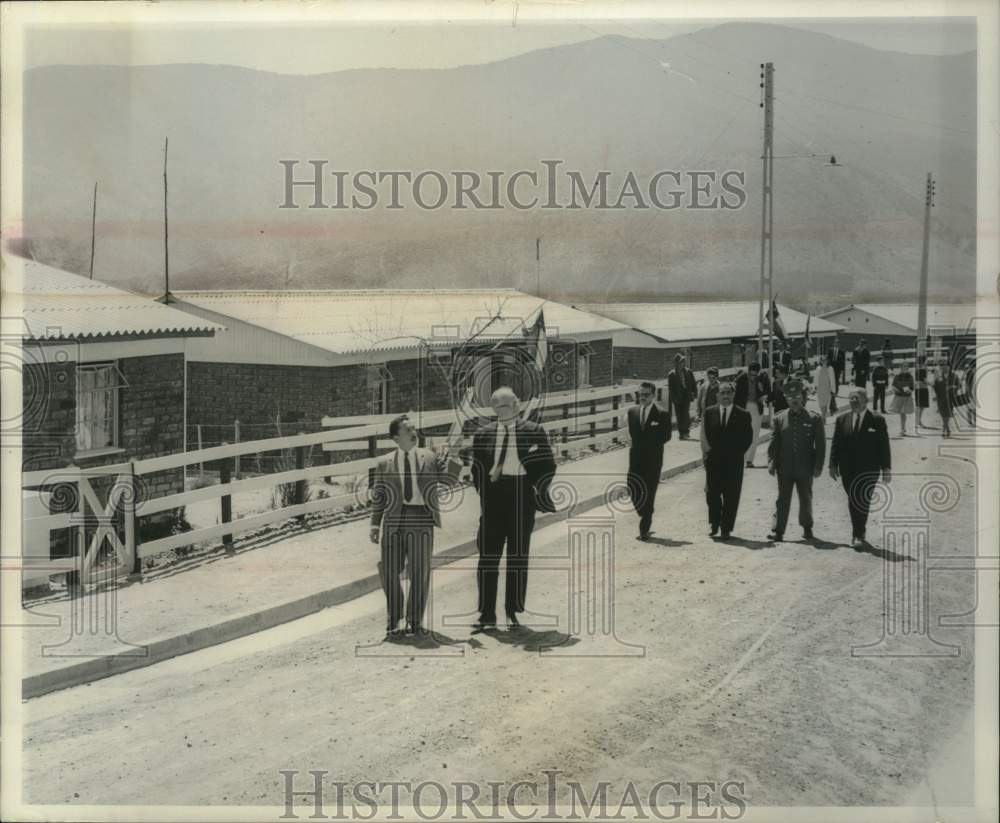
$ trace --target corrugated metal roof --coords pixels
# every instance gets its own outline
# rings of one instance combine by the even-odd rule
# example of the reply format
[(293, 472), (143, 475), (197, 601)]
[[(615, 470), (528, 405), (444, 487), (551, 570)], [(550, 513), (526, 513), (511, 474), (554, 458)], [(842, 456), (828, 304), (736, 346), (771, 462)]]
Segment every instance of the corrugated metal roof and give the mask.
[[(963, 304), (927, 304), (927, 327), (951, 327), (963, 332), (975, 327), (974, 320), (977, 314), (977, 307), (975, 303)], [(918, 303), (906, 304), (857, 304), (853, 307), (906, 327), (916, 332), (918, 323)]]
[(100, 340), (126, 336), (186, 336), (194, 334), (210, 334), (225, 330), (223, 326), (158, 302), (150, 298), (132, 293), (30, 260), (22, 260), (23, 272), (23, 317), (25, 321), (24, 338), (39, 340)]
[[(548, 334), (565, 338), (597, 332), (613, 332), (627, 328), (619, 322), (510, 289), (454, 290), (378, 290), (244, 291), (177, 291), (175, 297), (202, 309), (272, 331), (337, 354), (417, 348), (425, 344), (459, 342), (484, 329), (478, 340), (496, 340), (517, 332), (532, 322), (542, 306)], [(499, 310), (501, 318), (486, 325)]]
[[(757, 300), (733, 302), (710, 302), (692, 303), (684, 302), (592, 304), (584, 304), (579, 307), (620, 322), (669, 342), (675, 342), (752, 337), (757, 334), (759, 319)], [(804, 333), (808, 315), (778, 303), (779, 317), (788, 335), (800, 335)], [(811, 334), (833, 333), (843, 329), (839, 324), (813, 316), (810, 325)]]

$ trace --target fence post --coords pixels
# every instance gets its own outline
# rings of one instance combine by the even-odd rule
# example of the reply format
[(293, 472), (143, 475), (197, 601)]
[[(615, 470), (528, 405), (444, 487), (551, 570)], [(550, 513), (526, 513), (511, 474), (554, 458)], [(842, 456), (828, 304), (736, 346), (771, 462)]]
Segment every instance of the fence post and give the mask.
[(142, 562), (139, 551), (140, 547), (139, 534), (139, 519), (136, 513), (139, 502), (140, 485), (134, 467), (134, 463), (129, 463), (130, 488), (131, 494), (125, 497), (125, 505), (122, 510), (125, 522), (125, 534), (126, 544), (132, 552), (132, 569), (128, 579), (141, 582), (142, 570)]
[[(569, 452), (566, 446), (568, 442), (568, 426), (564, 425), (562, 429), (561, 440), (563, 447), (561, 451), (563, 458), (567, 457)], [(569, 417), (569, 404), (567, 403), (562, 405), (562, 418), (567, 421)]]
[[(614, 411), (618, 411), (620, 407), (620, 395), (616, 394), (612, 399), (612, 407)], [(612, 417), (612, 430), (616, 432), (619, 428), (619, 420), (618, 416)], [(620, 443), (620, 439), (616, 435), (612, 440), (613, 443), (618, 444)]]
[[(220, 497), (221, 509), (221, 523), (229, 523), (232, 521), (232, 514), (231, 495), (225, 494)], [(229, 458), (223, 458), (219, 463), (220, 486), (230, 483), (231, 477), (229, 462)], [(223, 544), (227, 555), (231, 555), (235, 553), (233, 546), (233, 539), (232, 534), (223, 534)], [(222, 446), (230, 445), (224, 441)]]
[[(307, 482), (304, 478), (296, 480), (295, 495), (296, 504), (301, 504), (306, 502)], [(296, 469), (301, 470), (305, 469), (306, 445), (296, 447)], [(305, 514), (299, 514), (296, 519), (299, 523), (303, 523), (305, 518)], [(302, 435), (305, 433), (300, 431), (299, 434)]]
[[(199, 449), (199, 453), (203, 448), (202, 431), (202, 424), (196, 424), (198, 451)], [(204, 467), (203, 462), (199, 461), (199, 476), (204, 476)]]
[[(240, 421), (237, 419), (234, 420), (234, 442), (238, 444), (241, 440), (240, 435)], [(235, 469), (234, 474), (236, 479), (240, 479), (241, 468), (240, 461), (240, 455), (236, 454), (234, 461)]]
[[(592, 441), (596, 438), (597, 430), (597, 422), (592, 420), (589, 425), (590, 433), (590, 437)], [(596, 400), (592, 400), (590, 404), (590, 415), (596, 415), (597, 411), (597, 404)], [(590, 449), (596, 451), (597, 447), (596, 442), (591, 442), (589, 445)]]

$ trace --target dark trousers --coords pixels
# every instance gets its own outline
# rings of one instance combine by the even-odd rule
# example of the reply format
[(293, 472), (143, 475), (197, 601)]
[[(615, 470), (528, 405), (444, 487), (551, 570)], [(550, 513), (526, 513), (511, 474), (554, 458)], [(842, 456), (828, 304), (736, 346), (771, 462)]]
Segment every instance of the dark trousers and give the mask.
[(484, 491), (479, 536), (479, 560), (477, 573), (480, 619), (484, 622), (495, 622), (500, 560), (506, 544), (507, 553), (505, 587), (505, 610), (508, 615), (524, 611), (525, 607), (530, 539), (534, 527), (535, 513), (531, 487), (524, 477), (502, 476), (494, 483), (486, 479), (488, 486)]
[(659, 484), (662, 467), (661, 463), (648, 466), (636, 465), (630, 467), (627, 480), (628, 490), (632, 504), (640, 518), (639, 528), (640, 534), (647, 534), (650, 530), (654, 511), (655, 499)]
[(715, 463), (710, 462), (706, 463), (706, 497), (710, 526), (721, 528), (722, 532), (731, 532), (734, 527), (738, 510), (742, 486), (744, 470), (743, 461), (739, 460)]
[(859, 368), (854, 370), (854, 383), (856, 387), (865, 388), (868, 380), (869, 370), (865, 368)]
[(672, 401), (672, 405), (676, 422), (678, 433), (684, 437), (688, 436), (690, 429), (690, 401)]
[(405, 615), (408, 623), (415, 626), (421, 624), (429, 590), (434, 527), (433, 518), (426, 506), (415, 506), (403, 505), (399, 515), (389, 522), (384, 523), (381, 544), (381, 559), (378, 566), (381, 583), (386, 596), (389, 628), (395, 628), (404, 613), (404, 601), (400, 578), (405, 563), (408, 567), (410, 581), (409, 596), (405, 606)]
[(873, 410), (880, 410), (884, 415), (885, 411), (885, 399), (887, 386), (875, 384), (873, 387)]
[(779, 472), (777, 476), (778, 482), (778, 495), (774, 517), (774, 529), (776, 533), (783, 534), (787, 525), (790, 511), (792, 491), (796, 490), (798, 494), (799, 510), (799, 523), (802, 527), (811, 529), (813, 525), (812, 502), (812, 492), (813, 478), (811, 474), (803, 477), (788, 477)]
[(835, 390), (839, 388), (844, 382), (843, 377), (844, 377), (843, 370), (844, 369), (838, 366), (834, 366), (835, 384)]
[(878, 475), (874, 472), (866, 472), (849, 477), (842, 474), (842, 482), (848, 497), (848, 504), (852, 528), (852, 537), (864, 538), (866, 533), (866, 526), (871, 502)]

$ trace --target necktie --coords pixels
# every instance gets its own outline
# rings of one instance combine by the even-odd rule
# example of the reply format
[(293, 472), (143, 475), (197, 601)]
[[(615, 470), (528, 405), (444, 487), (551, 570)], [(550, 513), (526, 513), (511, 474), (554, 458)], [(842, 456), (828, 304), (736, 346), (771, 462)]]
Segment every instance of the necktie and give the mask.
[(854, 414), (854, 423), (853, 434), (857, 434), (859, 430), (860, 419), (860, 415)]
[(727, 418), (727, 409), (723, 407), (722, 414), (722, 428), (726, 428)]
[(645, 426), (646, 419), (648, 410), (648, 406), (643, 406), (641, 413), (640, 421), (641, 423), (641, 427)]
[(413, 493), (411, 472), (410, 461), (408, 452), (404, 452), (404, 502), (407, 503), (411, 501)]
[(504, 425), (504, 433), (499, 456), (491, 472), (491, 475), (494, 481), (498, 480), (502, 472), (507, 452), (509, 439), (509, 428)]

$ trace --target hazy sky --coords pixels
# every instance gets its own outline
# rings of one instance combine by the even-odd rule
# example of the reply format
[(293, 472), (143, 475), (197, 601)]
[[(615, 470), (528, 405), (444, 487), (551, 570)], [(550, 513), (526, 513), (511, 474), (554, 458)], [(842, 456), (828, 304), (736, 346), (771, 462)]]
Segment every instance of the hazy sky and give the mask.
[[(51, 64), (138, 64), (189, 63), (229, 64), (291, 74), (308, 74), (356, 68), (442, 68), (500, 60), (532, 50), (587, 40), (607, 34), (661, 39), (720, 24), (722, 19), (699, 23), (602, 22), (507, 24), (404, 24), (391, 26), (318, 24), (307, 27), (275, 28), (273, 24), (235, 27), (203, 23), (187, 26), (38, 27), (27, 37), (27, 67)], [(976, 49), (975, 21), (970, 18), (899, 18), (893, 19), (815, 20), (777, 20), (769, 21), (832, 35), (881, 49), (919, 53), (958, 53)]]

